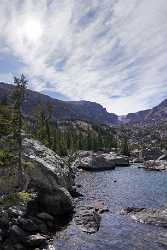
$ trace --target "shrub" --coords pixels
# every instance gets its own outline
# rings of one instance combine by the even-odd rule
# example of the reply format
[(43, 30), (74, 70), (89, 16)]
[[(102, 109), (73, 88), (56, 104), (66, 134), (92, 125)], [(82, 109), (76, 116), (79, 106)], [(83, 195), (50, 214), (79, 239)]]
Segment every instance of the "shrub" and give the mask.
[(30, 193), (26, 192), (18, 192), (16, 193), (11, 193), (7, 195), (2, 196), (0, 199), (0, 205), (6, 206), (10, 206), (19, 204), (20, 203), (26, 203), (32, 199), (32, 195)]

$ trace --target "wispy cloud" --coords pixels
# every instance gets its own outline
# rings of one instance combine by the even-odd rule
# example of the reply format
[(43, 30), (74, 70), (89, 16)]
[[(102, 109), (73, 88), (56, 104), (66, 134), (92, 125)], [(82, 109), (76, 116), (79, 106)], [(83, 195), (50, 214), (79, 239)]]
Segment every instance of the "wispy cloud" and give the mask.
[[(72, 100), (78, 100), (82, 99), (99, 102), (103, 105), (110, 111), (122, 114), (148, 108), (156, 104), (164, 98), (167, 94), (167, 4), (166, 0), (95, 0), (90, 1), (88, 0), (21, 0), (2, 0), (0, 3), (0, 14), (1, 18), (0, 27), (0, 55), (6, 55), (9, 61), (9, 65), (6, 65), (6, 59), (4, 59), (6, 67), (4, 71), (0, 68), (0, 75), (8, 77), (6, 68), (9, 70), (9, 74), (17, 72), (25, 72), (31, 80), (31, 86), (33, 89), (50, 93), (58, 93)], [(13, 65), (13, 57), (16, 61), (16, 66), (11, 69), (10, 59)]]

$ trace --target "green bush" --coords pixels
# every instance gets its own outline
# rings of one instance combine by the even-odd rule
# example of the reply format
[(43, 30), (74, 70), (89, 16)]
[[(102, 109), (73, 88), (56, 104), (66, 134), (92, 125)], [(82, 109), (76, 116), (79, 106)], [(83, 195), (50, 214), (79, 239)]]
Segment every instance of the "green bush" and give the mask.
[(32, 197), (30, 193), (26, 192), (19, 192), (15, 193), (12, 193), (4, 196), (0, 198), (0, 205), (5, 206), (9, 206), (16, 205), (20, 203), (26, 203), (32, 199)]
[(13, 157), (9, 151), (5, 149), (0, 149), (0, 166), (4, 166), (8, 164), (9, 164)]

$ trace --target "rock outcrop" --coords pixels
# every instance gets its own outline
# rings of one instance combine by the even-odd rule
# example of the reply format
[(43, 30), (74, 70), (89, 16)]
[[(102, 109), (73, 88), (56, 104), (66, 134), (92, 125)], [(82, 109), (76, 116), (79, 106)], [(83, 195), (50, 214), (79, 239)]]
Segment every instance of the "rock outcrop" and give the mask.
[(167, 227), (167, 208), (154, 209), (136, 208), (128, 208), (123, 210), (124, 214), (126, 214), (130, 215), (133, 220), (137, 222), (148, 224), (150, 224), (158, 226)]
[(129, 159), (125, 156), (120, 156), (112, 152), (110, 153), (94, 153), (90, 151), (83, 151), (85, 152), (80, 152), (77, 160), (74, 165), (79, 168), (89, 171), (96, 171), (111, 170), (115, 169), (116, 166), (128, 166), (129, 164)]
[(26, 160), (30, 162), (25, 169), (25, 172), (28, 178), (29, 182), (38, 183), (44, 186), (46, 186), (52, 189), (59, 187), (63, 187), (70, 191), (71, 190), (73, 185), (74, 185), (74, 175), (72, 171), (69, 166), (68, 167), (64, 160), (53, 151), (49, 149), (38, 141), (36, 140), (25, 138), (23, 142), (24, 150), (24, 156)]
[[(47, 245), (47, 236), (42, 235), (47, 235), (57, 227), (60, 219), (62, 216), (61, 222), (71, 217), (73, 210), (73, 201), (70, 193), (74, 185), (74, 174), (73, 172), (64, 160), (57, 155), (51, 150), (44, 146), (36, 140), (24, 138), (23, 142), (24, 148), (24, 154), (23, 159), (25, 162), (24, 167), (25, 188), (32, 193), (31, 194), (32, 198), (23, 204), (18, 204), (14, 207), (8, 207), (11, 205), (3, 204), (0, 208), (0, 243), (3, 250), (21, 250), (28, 250), (36, 248), (42, 249), (43, 246)], [(14, 192), (17, 183), (16, 174), (16, 167), (6, 167), (1, 170), (1, 176), (0, 180), (6, 180), (7, 178), (11, 178), (12, 182), (6, 181), (0, 181), (0, 188), (6, 196), (7, 193)]]
[[(74, 181), (74, 173), (61, 157), (57, 155), (51, 150), (46, 147), (36, 140), (24, 138), (23, 142), (24, 148), (24, 155), (25, 165), (24, 169), (25, 185), (25, 189), (32, 188), (41, 187), (49, 190), (50, 191), (54, 190), (55, 195), (54, 196), (54, 201), (57, 194), (57, 201), (61, 197), (67, 197), (67, 199), (71, 204), (69, 192), (73, 189)], [(1, 194), (4, 194), (12, 192), (16, 189), (17, 183), (16, 173), (17, 169), (15, 166), (7, 166), (0, 169), (1, 178), (0, 179), (0, 190)]]
[(148, 160), (150, 161), (146, 161), (144, 164), (144, 169), (150, 171), (159, 171), (166, 170), (167, 168), (167, 161), (165, 160), (159, 160), (153, 161), (155, 160)]

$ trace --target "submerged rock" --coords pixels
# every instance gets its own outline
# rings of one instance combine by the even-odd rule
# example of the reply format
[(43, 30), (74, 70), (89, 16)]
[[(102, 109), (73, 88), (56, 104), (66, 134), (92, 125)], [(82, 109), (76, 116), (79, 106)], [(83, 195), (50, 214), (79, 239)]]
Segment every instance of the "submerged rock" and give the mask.
[(132, 207), (129, 207), (121, 209), (120, 214), (122, 215), (126, 215), (132, 213), (140, 212), (146, 209), (144, 208), (140, 208)]
[(109, 212), (109, 208), (105, 205), (103, 201), (96, 201), (95, 204), (95, 211), (99, 213), (100, 214), (104, 213), (105, 212)]
[(164, 227), (167, 227), (167, 209), (148, 209), (138, 212), (135, 213), (131, 215), (132, 219), (138, 222), (142, 223), (151, 224)]
[(93, 206), (87, 206), (83, 207), (80, 207), (76, 213), (74, 219), (74, 220), (76, 224), (83, 232), (90, 233), (95, 233), (99, 230), (101, 217), (100, 216), (95, 210)]

